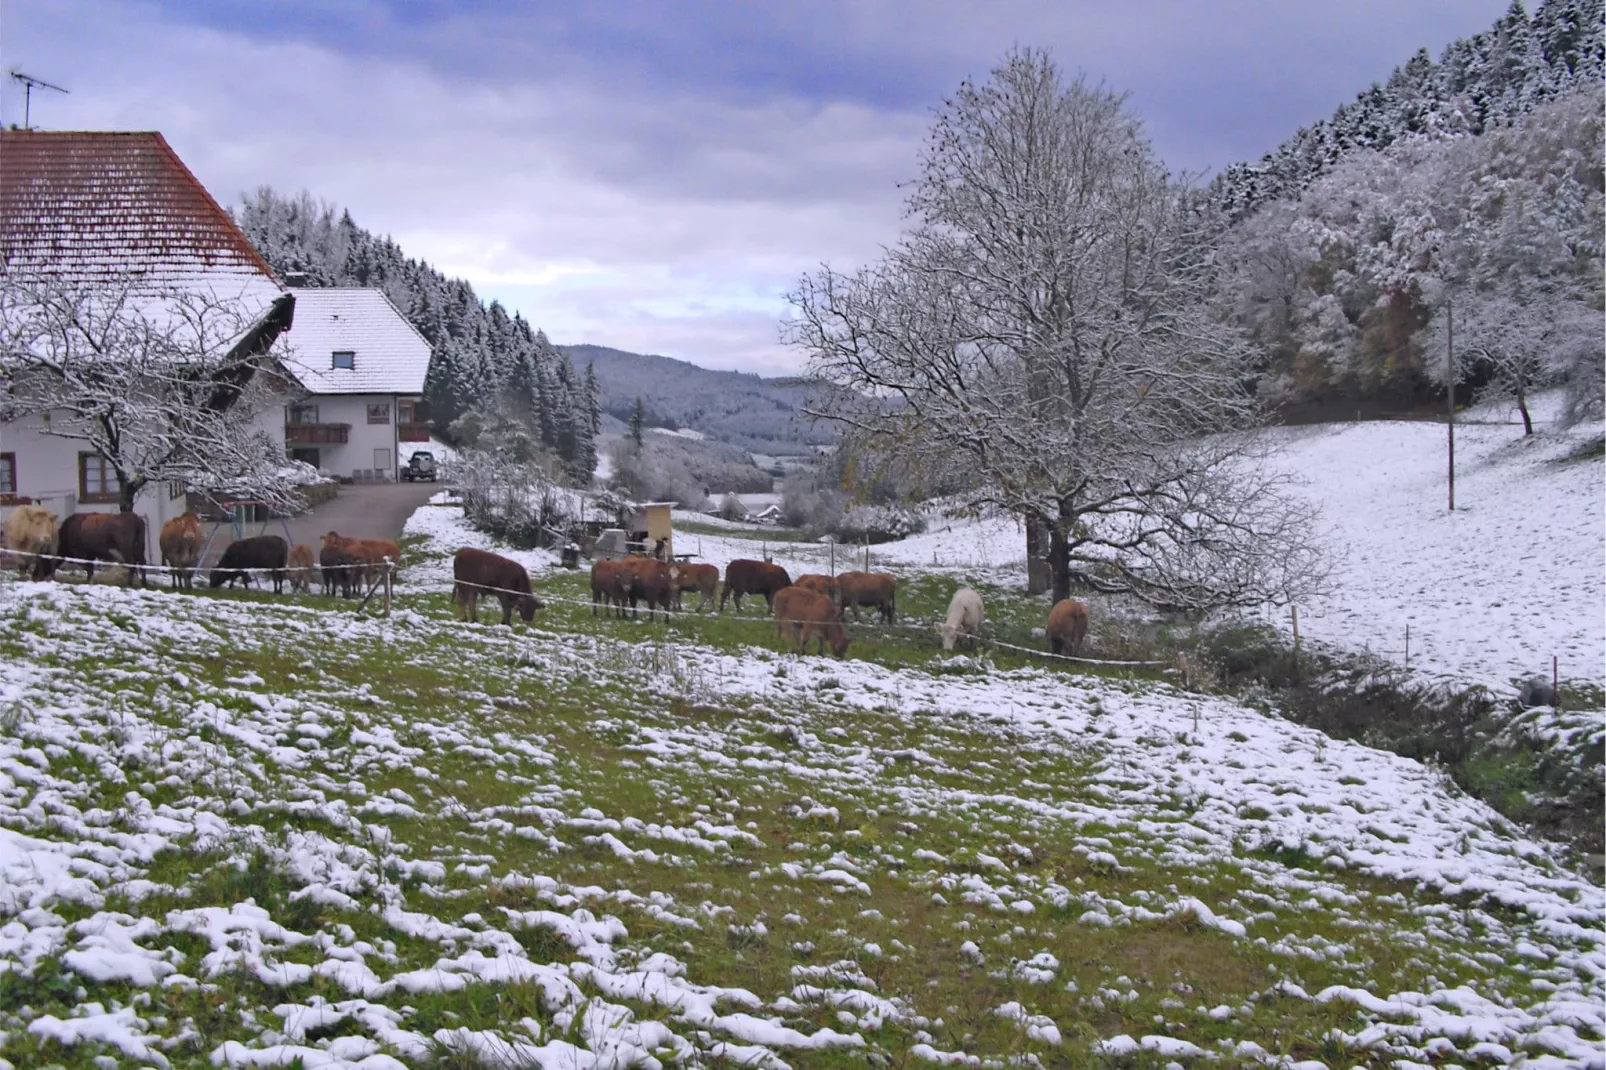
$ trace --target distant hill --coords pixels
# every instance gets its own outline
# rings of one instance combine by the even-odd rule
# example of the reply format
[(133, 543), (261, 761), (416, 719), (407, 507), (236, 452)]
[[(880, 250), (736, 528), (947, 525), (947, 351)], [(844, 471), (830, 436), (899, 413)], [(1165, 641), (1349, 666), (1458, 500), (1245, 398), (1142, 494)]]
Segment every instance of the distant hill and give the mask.
[(768, 455), (793, 455), (811, 452), (811, 447), (834, 442), (834, 432), (825, 424), (813, 424), (800, 413), (809, 386), (794, 378), (765, 378), (749, 373), (710, 370), (682, 360), (655, 355), (643, 355), (595, 345), (557, 345), (581, 373), (589, 362), (595, 369), (603, 413), (628, 422), (638, 396), (642, 399), (647, 425), (673, 429), (690, 428), (714, 440)]

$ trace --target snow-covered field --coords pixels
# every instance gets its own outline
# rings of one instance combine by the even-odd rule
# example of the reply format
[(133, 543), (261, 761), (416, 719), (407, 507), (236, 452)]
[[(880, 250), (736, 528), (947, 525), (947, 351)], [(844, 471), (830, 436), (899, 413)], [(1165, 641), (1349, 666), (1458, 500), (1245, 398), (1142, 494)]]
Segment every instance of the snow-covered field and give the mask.
[(1509, 691), (1512, 678), (1549, 674), (1553, 654), (1565, 679), (1606, 682), (1606, 466), (1600, 458), (1563, 462), (1583, 437), (1548, 434), (1523, 442), (1519, 425), (1467, 424), (1457, 427), (1456, 512), (1447, 510), (1444, 425), (1378, 422), (1287, 429), (1284, 463), (1307, 482), (1302, 491), (1320, 505), (1331, 530), (1336, 568), (1332, 595), (1300, 609), (1301, 633), (1313, 641), (1377, 653), (1402, 663), (1409, 624), (1411, 669)]
[[(490, 1066), (789, 1065), (835, 1049), (880, 1065), (1077, 1063), (1124, 1054), (1240, 1065), (1508, 1064), (1603, 1067), (1606, 894), (1422, 765), (1163, 685), (947, 662), (925, 670), (698, 646), (661, 625), (621, 639), (590, 633), (588, 615), (546, 613), (534, 630), (462, 626), (405, 593), (443, 585), (440, 560), (404, 572), (402, 608), (388, 622), (311, 604), (49, 584), (0, 585), (0, 1066), (106, 1058), (135, 1065), (301, 1065), (379, 1069), (447, 1058)], [(452, 508), (425, 507), (408, 528), (454, 548), (466, 539)]]

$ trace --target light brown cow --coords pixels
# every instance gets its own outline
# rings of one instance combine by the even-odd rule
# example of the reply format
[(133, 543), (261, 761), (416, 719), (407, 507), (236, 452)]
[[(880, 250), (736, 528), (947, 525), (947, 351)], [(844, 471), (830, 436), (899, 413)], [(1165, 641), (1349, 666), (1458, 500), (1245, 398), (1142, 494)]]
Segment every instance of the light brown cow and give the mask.
[(840, 603), (843, 610), (852, 608), (855, 622), (859, 619), (858, 611), (861, 606), (876, 608), (884, 622), (891, 623), (895, 616), (895, 603), (896, 581), (892, 575), (884, 573), (860, 572), (843, 572), (838, 577), (841, 593)]
[(794, 585), (808, 589), (827, 596), (836, 605), (840, 608), (841, 602), (841, 592), (839, 582), (837, 578), (820, 574), (805, 574), (800, 576), (794, 581)]
[(52, 556), (57, 552), (58, 534), (56, 514), (43, 506), (30, 504), (17, 507), (7, 518), (4, 527), (4, 546), (8, 549), (19, 551), (13, 562), (21, 575), (25, 574), (35, 580), (48, 578), (54, 570)]
[(385, 571), (385, 559), (389, 559), (391, 567), (400, 567), (401, 555), (398, 542), (388, 539), (346, 538), (332, 531), (322, 537), (323, 546), (336, 546), (350, 559), (358, 563), (359, 575), (365, 575), (370, 585), (383, 578)]
[(203, 546), (203, 537), (200, 519), (192, 510), (165, 522), (160, 530), (158, 543), (162, 564), (174, 570), (169, 574), (172, 588), (193, 589), (194, 571)]
[(696, 590), (699, 594), (698, 612), (703, 612), (705, 608), (710, 608), (714, 606), (720, 576), (718, 567), (710, 564), (683, 563), (677, 566), (679, 570), (678, 589), (676, 593), (676, 608), (681, 609), (681, 594), (686, 591)]
[(624, 616), (626, 604), (630, 597), (634, 582), (634, 575), (622, 560), (597, 560), (592, 566), (591, 581), (593, 616), (597, 615), (599, 604), (606, 615), (609, 605), (615, 607), (616, 616)]
[(719, 600), (719, 612), (723, 612), (727, 598), (734, 597), (736, 610), (740, 612), (742, 595), (759, 594), (765, 598), (767, 611), (773, 611), (773, 600), (775, 593), (791, 584), (790, 576), (784, 568), (768, 562), (744, 559), (730, 561), (726, 568), (725, 581)]
[(1089, 611), (1086, 605), (1076, 600), (1067, 598), (1054, 605), (1048, 617), (1047, 630), (1050, 653), (1076, 655), (1088, 631)]
[(620, 562), (632, 577), (632, 585), (628, 595), (632, 616), (636, 616), (638, 600), (646, 603), (648, 610), (648, 621), (653, 620), (654, 607), (661, 608), (666, 623), (679, 591), (679, 567), (654, 558), (631, 556)]
[(304, 544), (297, 544), (290, 549), (288, 560), (289, 578), (291, 583), (292, 593), (298, 591), (311, 593), (311, 584), (315, 576), (316, 560), (312, 548)]
[(828, 641), (835, 657), (842, 658), (851, 640), (844, 634), (839, 611), (827, 596), (800, 586), (787, 586), (775, 595), (773, 606), (780, 637), (796, 642), (799, 653), (804, 653), (810, 640), (818, 639), (818, 652), (822, 657)]

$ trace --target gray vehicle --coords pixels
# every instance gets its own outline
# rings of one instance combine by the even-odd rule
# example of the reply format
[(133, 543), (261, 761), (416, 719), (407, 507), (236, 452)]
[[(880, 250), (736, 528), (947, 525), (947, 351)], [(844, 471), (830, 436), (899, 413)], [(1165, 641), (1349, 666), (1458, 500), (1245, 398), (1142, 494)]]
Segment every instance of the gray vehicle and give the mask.
[(408, 463), (401, 471), (401, 476), (404, 481), (426, 480), (432, 482), (437, 480), (437, 466), (433, 455), (427, 451), (415, 451), (410, 457)]

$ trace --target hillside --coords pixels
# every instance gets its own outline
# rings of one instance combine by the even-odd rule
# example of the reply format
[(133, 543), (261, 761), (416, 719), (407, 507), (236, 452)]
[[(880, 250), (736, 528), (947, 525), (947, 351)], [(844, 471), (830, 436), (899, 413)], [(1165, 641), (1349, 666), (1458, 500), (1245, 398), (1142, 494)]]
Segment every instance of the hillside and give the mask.
[(799, 413), (808, 388), (795, 380), (762, 378), (753, 374), (705, 369), (689, 362), (661, 356), (636, 354), (597, 345), (558, 345), (578, 369), (594, 363), (603, 411), (627, 422), (638, 396), (643, 399), (648, 425), (674, 429), (689, 428), (753, 452), (771, 455), (799, 455), (811, 452), (811, 446), (833, 442), (834, 434), (827, 425), (814, 425)]
[(1420, 765), (1141, 675), (1098, 676), (1001, 656), (996, 663), (936, 657), (928, 619), (942, 592), (911, 589), (915, 630), (858, 628), (849, 660), (800, 658), (779, 648), (772, 623), (754, 612), (651, 623), (591, 616), (584, 579), (529, 553), (546, 606), (532, 629), (457, 624), (444, 597), (454, 547), (484, 543), (452, 507), (425, 507), (411, 522), (397, 615), (385, 622), (328, 600), (21, 583), (0, 587), (0, 1052), (7, 1065), (294, 1065), (375, 1070), (403, 1065), (600, 1066), (727, 1063), (755, 1066), (1091, 1065), (1106, 1060), (1383, 1066), (1413, 1063), (1588, 1065), (1600, 1058), (1604, 896), (1536, 843)]

